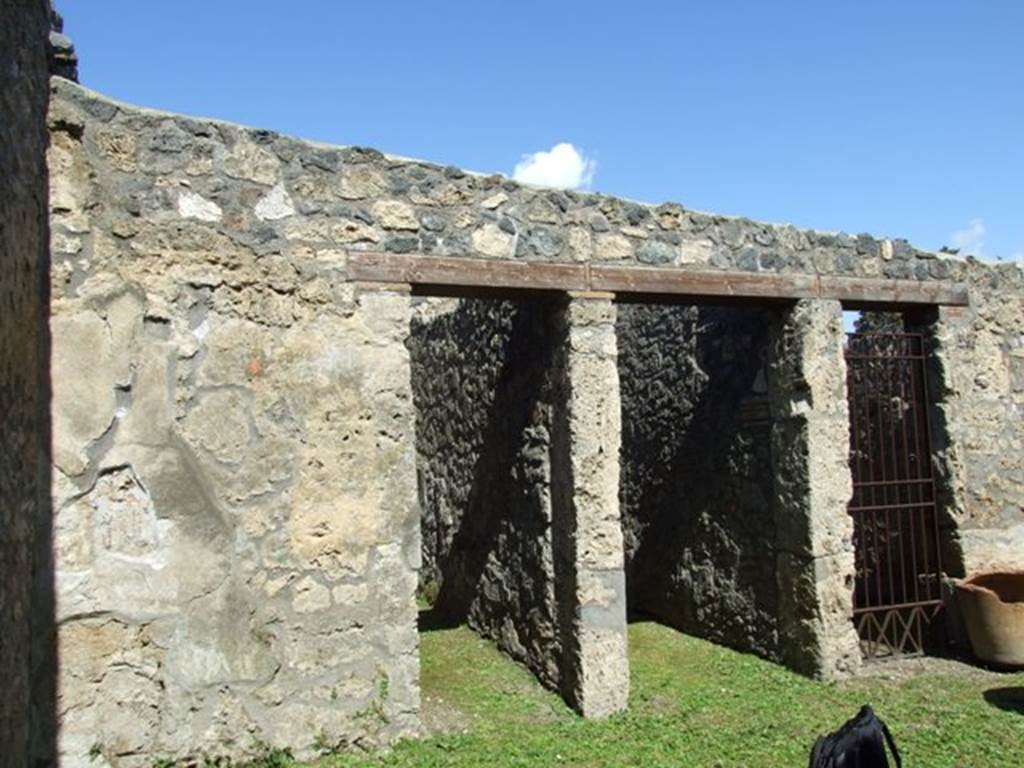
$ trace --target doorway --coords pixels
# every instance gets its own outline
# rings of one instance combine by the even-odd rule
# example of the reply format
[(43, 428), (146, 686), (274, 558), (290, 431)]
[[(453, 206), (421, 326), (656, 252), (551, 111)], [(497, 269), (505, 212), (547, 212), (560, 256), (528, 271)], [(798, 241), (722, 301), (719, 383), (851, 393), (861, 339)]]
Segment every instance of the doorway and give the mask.
[(924, 653), (942, 606), (942, 556), (935, 474), (932, 464), (932, 435), (927, 368), (927, 346), (924, 334), (905, 332), (901, 322), (864, 322), (847, 338), (846, 353), (850, 424), (850, 467), (854, 486), (849, 511), (853, 518), (855, 559), (854, 620), (864, 657), (872, 659)]

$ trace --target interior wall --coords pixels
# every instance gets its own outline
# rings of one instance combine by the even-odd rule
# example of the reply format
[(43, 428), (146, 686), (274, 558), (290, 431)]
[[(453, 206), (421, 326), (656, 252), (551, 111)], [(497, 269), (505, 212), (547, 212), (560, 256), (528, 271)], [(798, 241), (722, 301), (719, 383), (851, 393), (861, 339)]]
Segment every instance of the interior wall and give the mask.
[(422, 520), (423, 560), (420, 592), (433, 601), (437, 614), (448, 621), (466, 621), (480, 634), (493, 638), (505, 652), (528, 666), (546, 686), (559, 686), (560, 637), (557, 626), (552, 556), (551, 435), (553, 400), (551, 361), (552, 304), (510, 301), (430, 299), (419, 304), (409, 338), (412, 366), (413, 395), (417, 414), (417, 468)]
[(778, 658), (778, 601), (775, 572), (771, 419), (764, 368), (772, 311), (732, 308), (622, 304), (617, 324), (623, 425), (621, 501), (626, 549), (630, 610), (649, 613), (689, 633), (770, 658)]

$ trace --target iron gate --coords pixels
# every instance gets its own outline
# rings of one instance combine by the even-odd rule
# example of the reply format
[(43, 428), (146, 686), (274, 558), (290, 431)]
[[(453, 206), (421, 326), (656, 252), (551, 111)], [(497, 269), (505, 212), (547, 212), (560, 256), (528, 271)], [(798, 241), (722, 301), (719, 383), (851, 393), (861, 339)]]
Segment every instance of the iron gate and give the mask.
[(898, 333), (849, 334), (846, 349), (851, 436), (850, 463), (854, 491), (848, 508), (854, 523), (855, 564), (854, 619), (865, 658), (923, 653), (927, 627), (941, 608), (941, 557), (932, 462), (924, 338), (920, 334)]

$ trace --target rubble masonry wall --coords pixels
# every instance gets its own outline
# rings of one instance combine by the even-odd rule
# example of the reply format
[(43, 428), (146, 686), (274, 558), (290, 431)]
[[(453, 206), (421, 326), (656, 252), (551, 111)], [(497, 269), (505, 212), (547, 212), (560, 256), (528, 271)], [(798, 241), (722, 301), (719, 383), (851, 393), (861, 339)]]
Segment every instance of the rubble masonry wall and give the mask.
[[(317, 743), (385, 742), (414, 731), (417, 718), (415, 600), (420, 554), (409, 350), (411, 298), (400, 290), (351, 282), (347, 254), (363, 250), (542, 261), (960, 281), (970, 286), (971, 308), (940, 311), (934, 334), (943, 365), (946, 453), (966, 561), (981, 564), (996, 556), (1022, 566), (1023, 276), (1019, 267), (939, 257), (901, 241), (810, 231), (688, 211), (675, 204), (650, 206), (588, 193), (544, 190), (357, 148), (329, 147), (258, 130), (125, 106), (56, 78), (50, 112), (54, 469), (63, 746), (71, 765), (97, 746), (130, 765), (148, 754), (222, 747), (240, 751), (253, 735), (303, 750)], [(567, 613), (556, 617), (580, 648), (560, 648), (563, 690), (596, 713), (620, 706), (604, 695), (622, 680), (621, 593), (612, 556), (611, 508), (609, 450), (618, 458), (618, 388), (613, 351), (573, 349), (573, 321), (591, 328), (575, 335), (609, 341), (609, 317), (587, 320), (571, 303), (554, 318), (551, 419), (583, 431), (567, 446), (551, 445), (552, 517), (552, 565), (590, 580), (565, 584)], [(815, 434), (831, 434), (842, 451), (838, 413), (828, 413), (827, 399), (844, 395), (816, 372), (777, 370), (766, 383), (787, 423), (773, 422), (773, 458), (799, 457), (798, 465), (775, 464), (775, 477), (790, 477), (773, 502), (774, 514), (810, 520), (801, 537), (812, 557), (776, 561), (777, 583), (803, 585), (816, 615), (780, 607), (779, 653), (785, 656), (793, 626), (835, 633), (836, 649), (815, 646), (817, 668), (841, 669), (847, 635), (832, 620), (837, 595), (820, 585), (841, 583), (847, 566), (818, 510), (837, 510), (833, 500), (816, 503)], [(835, 304), (821, 321), (794, 314), (776, 333), (799, 347), (824, 329), (829, 344), (835, 341)], [(818, 394), (822, 417), (793, 410), (792, 387)], [(580, 492), (591, 470), (605, 489), (594, 499)], [(596, 434), (607, 441), (590, 461), (576, 465)], [(570, 385), (576, 375), (594, 377), (586, 391)], [(586, 424), (588, 401), (604, 421)], [(613, 385), (615, 405), (596, 397)], [(832, 346), (807, 358), (834, 359)]]
[(773, 506), (774, 490), (771, 448), (772, 419), (766, 376), (768, 330), (778, 311), (701, 306), (621, 304), (617, 323), (623, 427), (621, 501), (623, 509), (630, 605), (633, 611), (651, 613), (686, 632), (780, 661)]

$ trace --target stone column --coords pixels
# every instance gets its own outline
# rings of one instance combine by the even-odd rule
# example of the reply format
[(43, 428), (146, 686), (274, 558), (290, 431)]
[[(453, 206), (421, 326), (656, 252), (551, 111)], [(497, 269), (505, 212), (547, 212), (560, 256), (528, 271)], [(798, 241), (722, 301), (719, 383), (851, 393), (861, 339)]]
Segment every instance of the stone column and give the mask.
[(618, 497), (621, 421), (615, 328), (616, 309), (611, 294), (571, 294), (555, 321), (557, 349), (553, 368), (556, 396), (552, 449), (552, 531), (556, 596), (562, 647), (560, 686), (564, 697), (582, 716), (600, 718), (626, 708), (629, 689), (623, 541)]
[(773, 417), (772, 449), (775, 478), (775, 518), (780, 650), (783, 662), (796, 671), (828, 680), (856, 670), (862, 660), (852, 619), (854, 575), (853, 526), (847, 508), (853, 487), (848, 465), (849, 423), (841, 305), (837, 301), (803, 300), (784, 312), (773, 331), (768, 360)]

